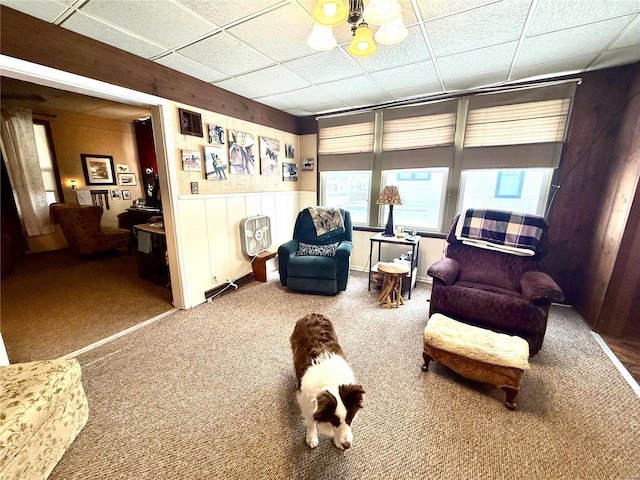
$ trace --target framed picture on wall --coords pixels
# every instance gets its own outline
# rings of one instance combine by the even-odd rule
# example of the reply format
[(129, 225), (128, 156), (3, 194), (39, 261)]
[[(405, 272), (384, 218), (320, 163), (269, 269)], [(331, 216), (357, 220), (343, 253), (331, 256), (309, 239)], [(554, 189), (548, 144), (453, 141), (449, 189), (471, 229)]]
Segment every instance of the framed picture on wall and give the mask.
[(297, 164), (293, 163), (284, 162), (283, 165), (283, 181), (297, 181)]
[(183, 166), (183, 170), (188, 171), (201, 172), (201, 155), (199, 151), (189, 150), (183, 150), (181, 151)]
[(181, 134), (185, 135), (189, 135), (199, 137), (203, 137), (202, 116), (198, 113), (179, 108), (180, 130)]
[(122, 199), (125, 200), (129, 200), (131, 199), (131, 195), (130, 190), (122, 190)]
[(314, 158), (312, 158), (308, 157), (303, 160), (302, 166), (302, 170), (313, 170), (314, 168)]
[(264, 137), (259, 137), (259, 147), (261, 171), (261, 175), (279, 175), (279, 170), (278, 166), (280, 150), (280, 142), (276, 139)]
[(122, 173), (124, 174), (119, 174), (119, 184), (122, 186), (133, 186), (137, 185), (136, 178), (135, 174), (131, 173)]
[(105, 155), (81, 154), (82, 163), (85, 179), (87, 185), (116, 185), (116, 180), (113, 157)]

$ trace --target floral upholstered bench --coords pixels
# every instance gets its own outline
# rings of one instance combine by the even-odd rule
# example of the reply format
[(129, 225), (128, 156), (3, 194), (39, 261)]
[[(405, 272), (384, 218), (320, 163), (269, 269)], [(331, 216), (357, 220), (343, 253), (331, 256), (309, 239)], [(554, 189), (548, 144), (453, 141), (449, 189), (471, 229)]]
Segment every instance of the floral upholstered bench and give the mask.
[(76, 359), (58, 359), (14, 364), (0, 367), (0, 478), (4, 480), (25, 480), (46, 479), (69, 446), (84, 426), (88, 418), (88, 403), (82, 386), (80, 365)]
[(520, 380), (524, 371), (529, 369), (529, 344), (522, 338), (499, 333), (462, 323), (441, 314), (437, 313), (431, 316), (424, 331), (423, 357), (424, 363), (422, 370), (427, 372), (430, 361), (434, 360), (448, 367), (457, 373), (469, 379), (492, 384), (501, 388), (506, 394), (505, 406), (511, 410), (516, 408), (515, 399), (518, 393)]

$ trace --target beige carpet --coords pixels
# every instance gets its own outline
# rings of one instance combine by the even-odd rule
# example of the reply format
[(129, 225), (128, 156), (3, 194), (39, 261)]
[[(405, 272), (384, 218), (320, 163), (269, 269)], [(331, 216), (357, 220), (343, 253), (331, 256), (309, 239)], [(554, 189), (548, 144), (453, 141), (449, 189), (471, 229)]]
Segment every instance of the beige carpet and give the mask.
[[(572, 309), (554, 306), (544, 346), (523, 378), (517, 411), (506, 410), (500, 389), (462, 379), (443, 366), (433, 364), (427, 373), (421, 372), (422, 331), (426, 323), (428, 287), (421, 284), (401, 309), (387, 310), (377, 306), (375, 291), (367, 292), (366, 274), (352, 276), (347, 291), (333, 298), (286, 292), (271, 273), (267, 284), (255, 282), (189, 311), (180, 311), (80, 357), (90, 408), (90, 420), (51, 475), (50, 479), (417, 479), (638, 479), (640, 451), (640, 401), (596, 343), (585, 324)], [(304, 428), (294, 398), (294, 376), (288, 339), (296, 320), (310, 311), (329, 315), (356, 375), (367, 391), (364, 409), (354, 423), (354, 445), (349, 451), (338, 451), (328, 438), (322, 438), (318, 449), (310, 450), (304, 442)]]
[(171, 290), (139, 278), (135, 253), (117, 252), (92, 259), (65, 250), (27, 255), (21, 259), (12, 273), (1, 279), (0, 325), (9, 358), (12, 363), (62, 356), (172, 309)]

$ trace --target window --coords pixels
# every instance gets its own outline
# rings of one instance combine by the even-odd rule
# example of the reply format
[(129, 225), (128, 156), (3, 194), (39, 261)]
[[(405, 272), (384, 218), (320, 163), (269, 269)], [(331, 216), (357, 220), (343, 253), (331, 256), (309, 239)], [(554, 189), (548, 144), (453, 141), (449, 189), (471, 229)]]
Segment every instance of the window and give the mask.
[[(383, 187), (387, 185), (396, 185), (403, 200), (403, 205), (394, 207), (394, 224), (419, 230), (439, 230), (442, 221), (444, 201), (448, 175), (448, 168), (432, 168), (428, 169), (387, 171), (383, 172)], [(384, 206), (380, 213), (379, 225), (384, 226), (388, 215), (388, 206)]]
[(371, 179), (371, 172), (367, 171), (341, 171), (337, 172), (321, 172), (321, 203), (326, 206), (337, 207), (350, 211), (352, 222), (355, 224), (367, 225), (369, 221), (369, 203)]
[(460, 202), (457, 211), (459, 213), (468, 208), (479, 208), (511, 210), (543, 216), (553, 170), (540, 168), (516, 170), (480, 169), (463, 171), (461, 175)]
[(44, 123), (34, 123), (33, 127), (35, 136), (36, 144), (44, 186), (47, 203), (50, 205), (60, 201), (61, 197), (59, 176), (56, 163), (53, 157), (53, 153), (50, 145), (49, 138), (48, 125)]

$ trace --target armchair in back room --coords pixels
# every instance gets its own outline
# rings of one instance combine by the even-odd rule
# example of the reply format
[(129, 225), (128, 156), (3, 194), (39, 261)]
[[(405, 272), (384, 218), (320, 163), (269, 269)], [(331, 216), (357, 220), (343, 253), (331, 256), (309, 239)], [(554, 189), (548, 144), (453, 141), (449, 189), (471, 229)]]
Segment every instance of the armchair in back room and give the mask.
[(126, 247), (129, 251), (131, 247), (131, 238), (129, 230), (112, 227), (101, 226), (101, 220), (103, 212), (102, 206), (55, 203), (50, 206), (51, 217), (53, 222), (59, 225), (70, 248), (80, 254), (94, 254)]

